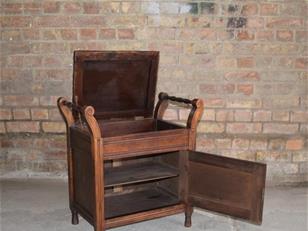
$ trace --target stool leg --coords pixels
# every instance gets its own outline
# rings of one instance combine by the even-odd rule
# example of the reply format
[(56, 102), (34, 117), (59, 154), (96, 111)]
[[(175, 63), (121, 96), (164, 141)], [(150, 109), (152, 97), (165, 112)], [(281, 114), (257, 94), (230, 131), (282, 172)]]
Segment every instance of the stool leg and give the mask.
[(191, 219), (193, 211), (193, 208), (191, 206), (187, 206), (185, 210), (185, 227), (191, 227), (192, 224)]
[(77, 212), (72, 210), (71, 212), (72, 214), (72, 224), (75, 225), (79, 224), (78, 212), (77, 214)]

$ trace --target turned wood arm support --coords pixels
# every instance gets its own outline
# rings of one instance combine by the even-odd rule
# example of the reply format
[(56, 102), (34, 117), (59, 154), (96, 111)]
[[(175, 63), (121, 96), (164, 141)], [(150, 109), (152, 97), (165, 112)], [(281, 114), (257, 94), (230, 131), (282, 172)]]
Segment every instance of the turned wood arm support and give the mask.
[(80, 123), (80, 126), (86, 125), (91, 134), (94, 139), (98, 139), (101, 138), (101, 131), (97, 121), (94, 116), (95, 111), (93, 107), (91, 106), (87, 106), (81, 107), (73, 103), (68, 101), (64, 98), (60, 97), (57, 102), (58, 107), (67, 127), (67, 132), (69, 128), (69, 127), (73, 125), (74, 124)]
[(197, 124), (201, 117), (203, 112), (203, 103), (202, 99), (193, 99), (193, 100), (172, 96), (170, 96), (166, 93), (162, 92), (158, 95), (159, 100), (155, 108), (154, 117), (156, 119), (162, 119), (164, 113), (168, 106), (168, 101), (172, 101), (186, 104), (191, 105), (191, 110), (187, 120), (187, 128), (192, 129), (196, 129)]

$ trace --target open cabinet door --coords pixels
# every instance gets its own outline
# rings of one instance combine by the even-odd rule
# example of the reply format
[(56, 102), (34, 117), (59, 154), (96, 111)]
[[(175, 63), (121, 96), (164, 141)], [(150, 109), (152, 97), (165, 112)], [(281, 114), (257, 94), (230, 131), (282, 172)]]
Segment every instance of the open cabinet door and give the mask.
[(217, 212), (239, 218), (244, 219), (257, 224), (261, 224), (262, 220), (263, 202), (265, 184), (266, 170), (266, 165), (264, 164), (231, 158), (204, 153), (191, 151), (189, 154), (189, 200), (192, 205), (204, 209)]

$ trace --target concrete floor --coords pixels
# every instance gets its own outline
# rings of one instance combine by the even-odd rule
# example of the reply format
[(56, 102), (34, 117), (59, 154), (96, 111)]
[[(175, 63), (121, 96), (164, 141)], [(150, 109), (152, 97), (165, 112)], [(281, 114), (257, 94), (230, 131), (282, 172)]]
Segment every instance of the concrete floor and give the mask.
[[(80, 218), (80, 224), (76, 226), (70, 225), (70, 212), (67, 206), (68, 202), (67, 183), (62, 180), (2, 180), (0, 193), (0, 231), (93, 231), (93, 228), (84, 220)], [(258, 226), (247, 223), (224, 216), (197, 210), (193, 215), (193, 226), (189, 229), (183, 227), (184, 216), (182, 214), (113, 229), (113, 231), (199, 231), (203, 230), (206, 231), (307, 231), (308, 209), (308, 187), (302, 187), (292, 188), (288, 187), (281, 188), (269, 188), (266, 190), (264, 214), (264, 220), (262, 226)]]

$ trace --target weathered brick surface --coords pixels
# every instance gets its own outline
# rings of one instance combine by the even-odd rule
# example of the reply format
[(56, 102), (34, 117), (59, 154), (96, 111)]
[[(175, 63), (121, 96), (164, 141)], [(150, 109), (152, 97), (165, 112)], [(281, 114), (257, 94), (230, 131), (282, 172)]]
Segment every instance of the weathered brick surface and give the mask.
[[(0, 160), (7, 160), (4, 166), (7, 171), (26, 169), (39, 172), (52, 171), (65, 171), (65, 127), (55, 105), (57, 97), (62, 96), (70, 98), (72, 86), (72, 55), (74, 50), (82, 49), (101, 50), (160, 50), (160, 62), (158, 91), (166, 91), (171, 94), (186, 97), (200, 97), (204, 99), (205, 109), (198, 131), (197, 149), (243, 159), (256, 160), (268, 163), (268, 181), (272, 183), (302, 182), (307, 174), (307, 143), (308, 121), (307, 75), (308, 61), (307, 0), (289, 1), (268, 0), (264, 1), (239, 0), (217, 1), (213, 0), (187, 1), (177, 0), (165, 1), (161, 0), (151, 1), (58, 0), (26, 1), (1, 1), (1, 60), (0, 121), (1, 144), (4, 148), (5, 157)], [(169, 120), (179, 120), (184, 124), (189, 114), (189, 110), (172, 107), (166, 111), (165, 118)]]

